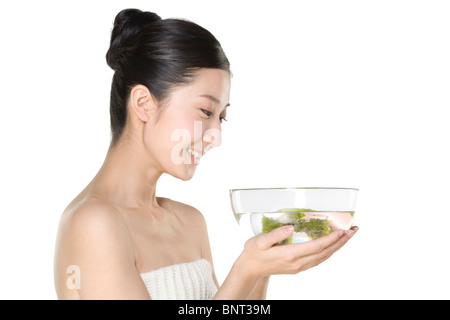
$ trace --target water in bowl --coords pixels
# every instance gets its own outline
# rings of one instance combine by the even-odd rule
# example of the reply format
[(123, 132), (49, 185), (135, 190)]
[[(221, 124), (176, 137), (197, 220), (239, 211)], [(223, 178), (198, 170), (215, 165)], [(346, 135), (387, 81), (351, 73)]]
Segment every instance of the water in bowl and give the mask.
[(354, 211), (317, 211), (309, 209), (299, 208), (286, 208), (273, 212), (241, 214), (236, 214), (235, 216), (238, 223), (242, 224), (243, 216), (249, 215), (249, 220), (251, 227), (255, 235), (267, 233), (279, 227), (290, 225), (294, 226), (294, 233), (287, 239), (281, 243), (302, 243), (307, 241), (314, 240), (329, 234), (335, 230), (341, 229), (348, 230), (353, 224)]

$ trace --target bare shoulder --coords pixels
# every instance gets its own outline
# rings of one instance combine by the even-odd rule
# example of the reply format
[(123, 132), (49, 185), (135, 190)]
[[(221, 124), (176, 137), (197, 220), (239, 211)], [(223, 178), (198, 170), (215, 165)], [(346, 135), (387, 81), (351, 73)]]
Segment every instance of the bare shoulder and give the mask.
[[(65, 282), (67, 278), (67, 267), (77, 265), (84, 273), (84, 279), (88, 279), (90, 274), (106, 274), (105, 270), (114, 271), (113, 267), (134, 266), (134, 258), (132, 245), (125, 222), (115, 207), (107, 202), (99, 199), (90, 198), (74, 205), (69, 206), (62, 215), (58, 231), (55, 254), (55, 284), (58, 296), (64, 298), (76, 298), (79, 292), (67, 290)], [(84, 292), (93, 292), (91, 289)]]
[(79, 203), (72, 205), (66, 209), (62, 215), (59, 228), (59, 232), (64, 232), (66, 236), (75, 237), (79, 237), (83, 238), (78, 240), (83, 240), (86, 236), (101, 237), (118, 232), (122, 232), (127, 229), (125, 223), (120, 214), (114, 206), (106, 201), (95, 198), (88, 198)]
[(203, 214), (196, 208), (190, 205), (167, 198), (158, 197), (158, 201), (163, 207), (170, 208), (182, 219), (187, 219), (193, 221), (197, 223), (205, 224), (205, 220)]

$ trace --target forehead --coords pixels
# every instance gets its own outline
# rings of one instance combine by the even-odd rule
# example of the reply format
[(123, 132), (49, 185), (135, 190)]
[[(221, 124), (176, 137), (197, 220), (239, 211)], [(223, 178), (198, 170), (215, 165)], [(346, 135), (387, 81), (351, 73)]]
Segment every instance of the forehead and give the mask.
[(172, 99), (193, 99), (206, 96), (210, 96), (220, 101), (221, 106), (226, 106), (229, 102), (231, 80), (230, 79), (230, 74), (226, 71), (218, 69), (200, 69), (196, 74), (193, 81), (188, 84), (189, 85), (181, 86), (172, 93)]

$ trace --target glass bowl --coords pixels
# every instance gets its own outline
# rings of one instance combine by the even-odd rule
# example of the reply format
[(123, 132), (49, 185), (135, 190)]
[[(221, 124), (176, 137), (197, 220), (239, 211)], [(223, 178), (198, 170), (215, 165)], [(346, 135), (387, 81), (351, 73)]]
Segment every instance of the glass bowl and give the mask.
[(232, 210), (238, 223), (242, 225), (244, 220), (248, 221), (255, 235), (269, 232), (278, 227), (289, 225), (294, 225), (294, 233), (282, 243), (300, 243), (317, 239), (339, 229), (348, 230), (353, 224), (355, 216), (355, 208), (357, 200), (358, 189), (350, 188), (336, 188), (311, 187), (307, 188), (266, 188), (244, 189), (231, 189), (230, 194)]

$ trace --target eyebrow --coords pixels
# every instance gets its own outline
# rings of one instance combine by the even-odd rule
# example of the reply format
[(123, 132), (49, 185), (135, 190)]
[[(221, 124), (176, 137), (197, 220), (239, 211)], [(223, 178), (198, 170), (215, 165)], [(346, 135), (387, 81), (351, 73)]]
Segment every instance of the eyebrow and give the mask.
[[(206, 94), (204, 95), (200, 95), (200, 97), (203, 97), (208, 99), (218, 104), (220, 104), (220, 100), (219, 100), (213, 96)], [(229, 105), (230, 107), (230, 103), (229, 103), (225, 106), (226, 109)]]

